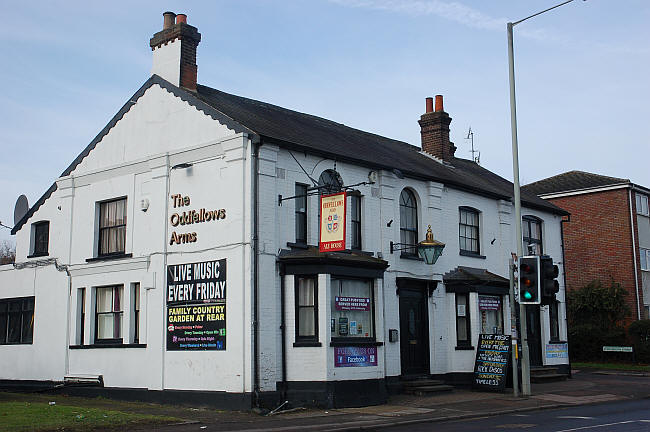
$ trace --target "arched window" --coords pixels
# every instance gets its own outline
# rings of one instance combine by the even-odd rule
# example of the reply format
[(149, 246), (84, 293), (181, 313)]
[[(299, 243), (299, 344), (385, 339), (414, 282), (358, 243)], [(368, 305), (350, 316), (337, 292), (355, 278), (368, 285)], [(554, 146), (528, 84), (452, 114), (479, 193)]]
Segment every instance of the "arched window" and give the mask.
[(523, 248), (524, 255), (543, 255), (542, 234), (542, 220), (533, 216), (524, 216), (522, 219), (522, 226)]
[(328, 169), (322, 172), (318, 180), (319, 189), (319, 193), (322, 195), (332, 194), (340, 192), (343, 186), (343, 181), (339, 173), (335, 170), (331, 169)]
[[(415, 245), (418, 243), (418, 229), (417, 206), (417, 201), (412, 191), (405, 189), (401, 192), (400, 199), (400, 243)], [(406, 249), (405, 252), (410, 255), (416, 255), (416, 248), (414, 247), (411, 249)]]

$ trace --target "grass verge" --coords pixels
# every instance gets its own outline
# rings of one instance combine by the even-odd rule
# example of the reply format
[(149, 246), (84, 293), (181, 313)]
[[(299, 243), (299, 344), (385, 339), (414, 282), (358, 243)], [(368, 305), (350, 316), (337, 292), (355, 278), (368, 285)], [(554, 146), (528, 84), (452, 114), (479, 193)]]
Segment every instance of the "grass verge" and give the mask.
[(650, 366), (646, 365), (639, 365), (623, 363), (598, 363), (576, 362), (572, 362), (570, 367), (579, 369), (582, 368), (598, 369), (615, 370), (637, 371), (646, 372), (650, 372)]
[(51, 405), (45, 402), (0, 401), (0, 429), (7, 432), (22, 431), (47, 431), (64, 429), (68, 431), (82, 431), (108, 427), (114, 428), (132, 425), (172, 423), (181, 420), (173, 417), (159, 416), (135, 413), (130, 413), (106, 409), (57, 404)]

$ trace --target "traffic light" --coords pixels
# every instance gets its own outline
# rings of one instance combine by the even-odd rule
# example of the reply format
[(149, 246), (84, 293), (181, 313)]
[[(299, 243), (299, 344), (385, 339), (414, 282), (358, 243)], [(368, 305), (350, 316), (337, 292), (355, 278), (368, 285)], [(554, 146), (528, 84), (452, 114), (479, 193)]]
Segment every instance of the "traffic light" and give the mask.
[(519, 258), (519, 284), (518, 282), (519, 300), (519, 304), (540, 304), (540, 258), (537, 256), (527, 256)]
[(556, 279), (559, 274), (559, 270), (557, 266), (553, 264), (552, 258), (548, 256), (540, 257), (540, 275), (541, 297), (541, 304), (549, 305), (556, 301), (555, 294), (559, 292), (559, 283)]

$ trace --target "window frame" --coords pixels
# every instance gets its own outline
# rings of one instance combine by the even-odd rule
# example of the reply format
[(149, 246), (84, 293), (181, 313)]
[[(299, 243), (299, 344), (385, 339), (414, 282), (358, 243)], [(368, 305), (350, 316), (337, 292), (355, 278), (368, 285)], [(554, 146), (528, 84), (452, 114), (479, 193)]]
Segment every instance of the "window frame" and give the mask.
[[(295, 192), (294, 227), (295, 243), (300, 244), (307, 244), (308, 238), (308, 185), (300, 183), (295, 183), (295, 187), (294, 192)], [(304, 198), (304, 211), (299, 211), (299, 200)], [(303, 219), (304, 225), (301, 233), (297, 232), (299, 231), (299, 218)], [(304, 238), (299, 238), (300, 233)]]
[[(544, 233), (543, 224), (543, 220), (535, 216), (530, 215), (526, 215), (522, 217), (522, 244), (524, 255), (529, 255), (528, 248), (529, 244), (539, 245), (535, 247), (535, 255), (540, 256), (544, 254), (543, 245), (543, 239)], [(540, 239), (532, 237), (532, 232), (533, 224), (536, 224), (539, 228)], [(528, 230), (529, 235), (527, 237), (523, 234), (525, 233), (524, 226), (526, 226)]]
[[(417, 246), (419, 235), (419, 231), (418, 204), (416, 195), (410, 188), (405, 188), (400, 192), (399, 203), (400, 227), (400, 243), (407, 246), (406, 248), (401, 250), (401, 256), (410, 257), (418, 257), (417, 250)], [(402, 209), (413, 213), (414, 226), (407, 226), (405, 218), (404, 219)], [(412, 206), (404, 199), (405, 195), (413, 204)], [(408, 238), (412, 236), (412, 241)], [(408, 247), (408, 245), (412, 245), (412, 247)]]
[[(0, 335), (0, 345), (20, 345), (33, 344), (34, 334), (35, 312), (35, 296), (27, 296), (23, 297), (0, 299), (0, 322), (4, 322), (0, 326), (3, 331)], [(12, 315), (18, 315), (20, 322), (18, 325), (19, 333), (17, 341), (9, 341), (9, 334), (12, 323)], [(27, 337), (25, 333), (25, 318), (28, 317), (31, 330)], [(10, 310), (10, 305), (17, 305), (17, 310)]]
[[(27, 257), (40, 257), (49, 255), (49, 235), (50, 221), (39, 221), (32, 224), (32, 235), (31, 254)], [(45, 231), (44, 241), (39, 241), (39, 237), (43, 234), (41, 230)]]
[[(124, 285), (120, 284), (115, 285), (99, 286), (94, 288), (95, 292), (95, 300), (94, 321), (95, 325), (94, 338), (94, 344), (122, 344), (124, 335), (123, 321), (124, 291)], [(119, 337), (105, 338), (99, 338), (99, 315), (113, 315), (113, 332), (115, 332), (115, 319), (118, 318), (119, 322)], [(99, 298), (98, 291), (102, 289), (112, 289), (111, 302), (111, 311), (103, 312), (98, 312), (98, 304)], [(115, 289), (119, 290), (119, 310), (115, 310)]]
[[(362, 231), (362, 195), (359, 193), (351, 193), (347, 195), (350, 197), (350, 209), (349, 213), (350, 219), (350, 232), (351, 234), (350, 249), (355, 250), (362, 250)], [(354, 213), (355, 209), (357, 214), (357, 219), (354, 218)]]
[[(480, 320), (480, 333), (485, 334), (498, 334), (502, 335), (505, 334), (504, 308), (504, 298), (502, 295), (486, 294), (478, 294), (479, 314)], [(486, 332), (483, 326), (483, 315), (486, 310), (481, 310), (481, 297), (486, 297), (497, 298), (499, 302), (498, 317), (499, 325), (500, 323), (501, 333), (494, 333)]]
[(140, 344), (140, 331), (141, 309), (141, 295), (142, 291), (140, 282), (135, 282), (131, 284), (131, 305), (132, 321), (131, 326), (133, 327), (132, 334), (132, 343), (136, 344)]
[(640, 192), (635, 192), (635, 199), (636, 213), (640, 215), (646, 216), (650, 216), (650, 207), (649, 203), (650, 199), (647, 195), (639, 193)]
[[(481, 212), (476, 208), (465, 206), (459, 206), (459, 250), (461, 254), (472, 256), (481, 256), (481, 245), (480, 234), (481, 236), (480, 228), (481, 224), (480, 219)], [(462, 217), (463, 213), (475, 215), (476, 225), (471, 225), (462, 222)], [(468, 249), (462, 247), (461, 239), (465, 239), (465, 246), (469, 241), (470, 245), (473, 240), (476, 240), (476, 250)], [(465, 236), (462, 232), (464, 227), (465, 234), (467, 233), (467, 228), (475, 229), (476, 233), (476, 238)]]
[(357, 337), (349, 336), (349, 328), (348, 331), (348, 336), (335, 336), (333, 332), (330, 336), (331, 342), (335, 344), (348, 343), (353, 346), (356, 344), (362, 344), (375, 343), (377, 339), (377, 330), (375, 304), (375, 280), (371, 278), (344, 276), (331, 275), (330, 284), (332, 286), (331, 293), (331, 298), (327, 299), (329, 305), (337, 295), (333, 288), (333, 281), (351, 280), (358, 281), (364, 281), (369, 284), (370, 304), (370, 314), (371, 332), (368, 333), (372, 336), (365, 336)]
[(87, 292), (85, 287), (80, 287), (77, 292), (79, 320), (79, 325), (78, 329), (79, 335), (79, 345), (85, 345), (85, 335), (86, 313), (86, 296)]
[[(126, 196), (102, 201), (97, 203), (97, 209), (98, 221), (97, 225), (98, 229), (98, 238), (96, 252), (96, 257), (107, 257), (125, 255), (126, 251), (127, 226), (128, 206), (128, 201)], [(124, 207), (123, 224), (118, 224), (106, 226), (102, 226), (103, 207), (120, 201), (124, 201)], [(102, 252), (102, 242), (105, 231), (118, 230), (124, 228), (123, 248), (121, 251), (107, 252)]]
[(643, 271), (650, 271), (650, 249), (649, 249), (641, 247), (639, 248), (640, 262), (640, 269)]
[[(294, 346), (320, 346), (319, 339), (318, 300), (318, 275), (305, 274), (303, 275), (294, 275), (294, 283), (295, 331), (295, 341)], [(301, 309), (306, 309), (309, 308), (313, 309), (314, 329), (314, 335), (301, 335), (300, 332), (301, 321), (300, 323)], [(306, 280), (308, 279), (313, 280), (313, 305), (301, 305), (299, 292), (300, 288), (300, 280)]]
[[(470, 296), (468, 292), (466, 293), (455, 293), (455, 315), (456, 337), (456, 349), (467, 349), (472, 347), (471, 321), (470, 304)], [(459, 330), (459, 321), (463, 317), (465, 321), (465, 327), (467, 338), (465, 339), (460, 339)], [(460, 296), (465, 298), (465, 317), (458, 315), (458, 308), (459, 304), (458, 300)]]

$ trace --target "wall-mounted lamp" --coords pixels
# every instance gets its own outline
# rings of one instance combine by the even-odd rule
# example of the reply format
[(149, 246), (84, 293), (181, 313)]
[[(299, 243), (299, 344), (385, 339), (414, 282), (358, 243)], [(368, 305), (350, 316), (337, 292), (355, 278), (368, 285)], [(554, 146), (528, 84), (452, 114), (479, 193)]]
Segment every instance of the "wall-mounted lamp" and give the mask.
[(396, 243), (390, 242), (390, 251), (391, 255), (395, 250), (417, 249), (418, 255), (429, 265), (434, 265), (442, 253), (445, 246), (444, 243), (434, 240), (430, 224), (428, 227), (425, 240), (421, 241), (417, 245), (402, 243)]

